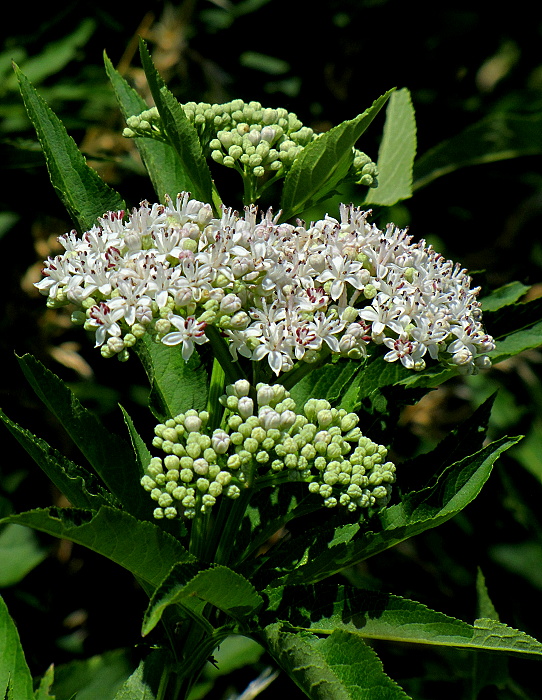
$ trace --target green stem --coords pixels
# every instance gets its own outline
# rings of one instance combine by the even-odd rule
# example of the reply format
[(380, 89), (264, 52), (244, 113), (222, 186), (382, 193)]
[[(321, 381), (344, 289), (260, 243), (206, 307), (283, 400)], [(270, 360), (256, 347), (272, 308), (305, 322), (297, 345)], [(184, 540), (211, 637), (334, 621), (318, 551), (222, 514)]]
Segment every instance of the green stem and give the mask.
[(219, 402), (220, 396), (224, 393), (225, 377), (225, 373), (223, 367), (215, 356), (213, 362), (207, 406), (207, 411), (209, 415), (208, 430), (211, 432), (219, 426), (223, 415), (223, 408)]
[(213, 349), (215, 358), (220, 364), (224, 372), (225, 378), (228, 383), (233, 383), (240, 379), (247, 379), (246, 374), (241, 367), (239, 362), (233, 361), (226, 342), (216, 327), (209, 325), (204, 329)]
[(282, 384), (286, 389), (290, 389), (294, 386), (313, 370), (322, 366), (326, 361), (330, 354), (330, 350), (328, 346), (324, 345), (321, 351), (319, 360), (315, 363), (309, 363), (301, 361), (297, 362), (290, 371), (280, 376), (275, 383)]
[(253, 489), (243, 489), (240, 496), (236, 499), (228, 503), (226, 499), (223, 499), (215, 527), (220, 536), (216, 548), (214, 559), (214, 563), (227, 565), (231, 558), (234, 548), (234, 544), (236, 536), (239, 531), (241, 522), (244, 517)]

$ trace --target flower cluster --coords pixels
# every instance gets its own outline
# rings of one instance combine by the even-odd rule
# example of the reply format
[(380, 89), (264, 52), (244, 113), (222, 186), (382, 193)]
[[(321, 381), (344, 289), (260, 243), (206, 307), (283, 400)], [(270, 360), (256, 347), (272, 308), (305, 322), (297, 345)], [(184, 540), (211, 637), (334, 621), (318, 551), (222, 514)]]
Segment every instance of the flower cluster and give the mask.
[(259, 217), (256, 207), (246, 207), (243, 216), (224, 207), (221, 218), (214, 218), (210, 205), (194, 200), (184, 193), (163, 205), (144, 202), (126, 217), (123, 212), (109, 212), (79, 238), (74, 231), (58, 238), (66, 252), (46, 260), (42, 279), (36, 286), (54, 307), (72, 302), (80, 308), (71, 317), (93, 332), (103, 356), (125, 359), (129, 348), (146, 333), (167, 346), (181, 345), (183, 358), (188, 361), (196, 345), (207, 342), (206, 329), (212, 324), (228, 343), (233, 359), (266, 360), (275, 375), (289, 371), (297, 361), (316, 362), (324, 352), (359, 360), (375, 345), (385, 347), (385, 361), (400, 361), (407, 369), (422, 370), (428, 357), (471, 374), (490, 364), (486, 354), (494, 348), (494, 340), (483, 331), (478, 294), (465, 270), (442, 257), (423, 241), (414, 243), (406, 231), (390, 225), (383, 231), (367, 221), (368, 214), (353, 206), (340, 205), (340, 219), (328, 217), (310, 225), (280, 223), (270, 210)]
[[(205, 154), (209, 153), (214, 161), (227, 167), (236, 169), (246, 176), (260, 179), (271, 176), (281, 177), (286, 174), (303, 148), (321, 135), (303, 125), (296, 115), (283, 108), (265, 108), (258, 102), (247, 102), (237, 99), (223, 104), (196, 103), (190, 102), (182, 105), (185, 115), (195, 128)], [(140, 114), (129, 117), (123, 135), (130, 138), (144, 136), (167, 141), (162, 129), (159, 111), (154, 107)], [(377, 187), (377, 166), (368, 156), (357, 149), (353, 149), (354, 158), (348, 178), (368, 187)]]
[(345, 506), (349, 511), (382, 507), (388, 502), (395, 477), (395, 466), (386, 459), (387, 449), (361, 435), (356, 414), (332, 408), (326, 400), (309, 399), (299, 413), (289, 393), (280, 385), (257, 384), (255, 401), (249, 395), (251, 388), (247, 381), (241, 380), (227, 387), (227, 394), (220, 399), (227, 412), (222, 426), (211, 433), (206, 429), (208, 413), (190, 410), (156, 426), (153, 446), (168, 456), (152, 458), (141, 481), (143, 487), (158, 504), (154, 512), (155, 518), (195, 517), (197, 512), (208, 512), (222, 495), (235, 500), (243, 488), (277, 484), (285, 480), (306, 482), (310, 492), (321, 496), (325, 507)]

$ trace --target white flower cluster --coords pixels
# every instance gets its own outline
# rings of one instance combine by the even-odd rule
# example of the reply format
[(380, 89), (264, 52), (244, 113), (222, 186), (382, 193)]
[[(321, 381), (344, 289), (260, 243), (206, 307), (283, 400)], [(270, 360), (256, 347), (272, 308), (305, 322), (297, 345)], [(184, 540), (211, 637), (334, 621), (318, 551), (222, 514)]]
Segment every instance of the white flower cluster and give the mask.
[(395, 466), (386, 459), (387, 449), (361, 435), (356, 414), (332, 408), (326, 400), (309, 399), (301, 412), (296, 412), (296, 405), (282, 385), (259, 384), (256, 388), (256, 401), (249, 397), (250, 385), (243, 379), (227, 387), (227, 394), (220, 399), (227, 410), (224, 426), (210, 433), (205, 429), (209, 414), (190, 410), (156, 426), (153, 446), (168, 456), (152, 458), (141, 481), (143, 487), (158, 504), (154, 512), (155, 518), (195, 517), (197, 512), (208, 512), (222, 495), (236, 499), (243, 488), (261, 485), (271, 486), (286, 480), (307, 482), (309, 491), (322, 497), (325, 507), (345, 506), (350, 512), (362, 508), (378, 508), (387, 504), (395, 477)]
[(385, 361), (399, 361), (408, 369), (423, 370), (426, 358), (457, 366), (467, 374), (490, 365), (486, 353), (494, 349), (494, 340), (483, 331), (478, 294), (465, 270), (442, 257), (423, 241), (414, 242), (407, 232), (390, 225), (383, 231), (367, 221), (368, 214), (353, 206), (341, 205), (339, 219), (328, 217), (310, 225), (280, 223), (270, 210), (258, 217), (256, 206), (246, 207), (243, 215), (224, 207), (221, 218), (213, 218), (211, 207), (184, 194), (163, 205), (144, 202), (125, 217), (123, 212), (108, 213), (80, 238), (73, 232), (58, 238), (66, 252), (46, 261), (38, 289), (49, 297), (48, 304), (54, 306), (72, 302), (81, 308), (72, 317), (93, 332), (104, 356), (126, 358), (128, 348), (146, 333), (168, 346), (181, 345), (183, 358), (188, 361), (196, 345), (207, 342), (206, 327), (213, 324), (229, 344), (232, 357), (237, 360), (239, 355), (252, 361), (266, 360), (275, 375), (289, 371), (297, 361), (314, 362), (327, 352), (355, 359), (364, 358), (372, 345), (385, 346)]

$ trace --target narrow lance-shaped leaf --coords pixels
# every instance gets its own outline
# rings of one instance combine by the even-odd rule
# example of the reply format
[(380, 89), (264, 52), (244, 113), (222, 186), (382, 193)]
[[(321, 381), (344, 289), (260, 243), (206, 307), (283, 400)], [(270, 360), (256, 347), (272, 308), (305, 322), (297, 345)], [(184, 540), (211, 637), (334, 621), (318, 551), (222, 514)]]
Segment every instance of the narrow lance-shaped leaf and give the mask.
[(433, 610), (418, 602), (389, 594), (363, 590), (346, 585), (324, 582), (315, 585), (272, 589), (265, 590), (269, 598), (267, 614), (282, 619), (287, 619), (293, 628), (321, 635), (329, 635), (338, 629), (366, 639), (444, 647), (497, 652), (529, 658), (542, 657), (542, 644), (522, 631), (516, 630), (494, 619), (484, 618), (477, 619), (473, 625)]
[(412, 197), (412, 173), (417, 144), (415, 116), (409, 90), (404, 88), (393, 93), (390, 98), (386, 111), (386, 119), (383, 136), (379, 151), (378, 162), (378, 187), (369, 189), (364, 204), (371, 205), (391, 206), (397, 202)]
[(23, 73), (15, 65), (15, 70), (26, 109), (36, 131), (44, 154), (51, 181), (58, 195), (74, 221), (82, 231), (90, 229), (105, 212), (124, 209), (125, 205), (120, 195), (102, 181), (96, 171), (89, 167), (74, 141), (67, 133), (62, 123), (41, 97)]
[(436, 179), (463, 167), (509, 159), (529, 155), (536, 155), (542, 153), (542, 115), (538, 114), (526, 116), (499, 112), (488, 116), (450, 139), (439, 144), (417, 160), (414, 166), (414, 190), (422, 188)]
[(384, 672), (382, 664), (375, 652), (354, 635), (343, 631), (336, 631), (330, 637), (321, 639), (315, 635), (289, 630), (287, 622), (278, 622), (265, 628), (262, 633), (262, 642), (280, 665), (311, 700), (373, 700), (377, 697), (381, 700), (408, 700), (409, 696), (390, 678)]
[(0, 410), (0, 418), (16, 439), (70, 502), (73, 506), (97, 510), (102, 505), (112, 505), (113, 497), (101, 487), (94, 475), (69, 460), (58, 451), (48, 445), (45, 441), (19, 426), (8, 418)]
[(133, 452), (127, 442), (109, 431), (91, 412), (84, 408), (74, 395), (57, 376), (43, 366), (40, 362), (30, 355), (25, 355), (17, 359), (24, 373), (37, 395), (58, 419), (109, 490), (116, 496), (127, 510), (133, 514), (147, 519), (151, 517), (152, 509), (147, 496), (140, 485), (140, 471)]
[(188, 583), (184, 583), (180, 565), (176, 565), (154, 593), (144, 617), (142, 632), (146, 636), (158, 623), (164, 611), (169, 605), (178, 604), (185, 605), (189, 607), (194, 600), (207, 602), (218, 608), (235, 619), (241, 620), (251, 614), (263, 604), (263, 600), (249, 581), (239, 574), (225, 566), (218, 566), (198, 572)]
[(81, 509), (69, 508), (62, 509), (58, 508), (38, 509), (8, 516), (0, 521), (17, 523), (84, 546), (110, 559), (129, 571), (140, 580), (154, 587), (158, 586), (176, 562), (191, 562), (195, 560), (177, 539), (153, 523), (138, 520), (126, 512), (104, 506), (97, 513)]
[[(159, 200), (165, 202), (164, 197), (167, 193), (174, 201), (178, 193), (190, 187), (190, 183), (186, 178), (184, 166), (175, 149), (168, 144), (149, 138), (134, 138), (135, 143), (150, 177), (155, 191)], [(144, 100), (115, 69), (108, 57), (104, 56), (106, 71), (113, 88), (123, 115), (125, 119), (138, 114), (149, 108)]]
[[(387, 549), (415, 535), (442, 524), (458, 513), (476, 497), (489, 477), (494, 463), (500, 454), (518, 442), (520, 438), (503, 438), (487, 446), (475, 454), (450, 466), (434, 486), (408, 496), (399, 504), (385, 508), (371, 520), (372, 531), (366, 531), (362, 528), (347, 542), (333, 542), (333, 532), (314, 531), (312, 544), (308, 548), (306, 558), (307, 563), (300, 566), (290, 573), (275, 580), (274, 585), (299, 584), (319, 581)], [(329, 542), (328, 546), (324, 550), (324, 542)]]
[(282, 218), (287, 219), (294, 217), (323, 199), (334, 191), (347, 174), (353, 160), (353, 148), (360, 137), (373, 120), (389, 98), (393, 90), (390, 90), (374, 102), (372, 106), (352, 120), (345, 121), (320, 136), (303, 149), (285, 178), (281, 202)]
[(179, 181), (179, 186), (182, 191), (190, 191), (193, 197), (207, 203), (213, 203), (213, 184), (209, 168), (203, 155), (197, 132), (187, 118), (181, 105), (165, 85), (162, 79), (154, 67), (150, 54), (144, 42), (140, 40), (140, 53), (143, 66), (155, 104), (161, 117), (164, 129), (172, 146), (175, 150), (182, 164), (183, 172), (179, 173), (184, 179)]

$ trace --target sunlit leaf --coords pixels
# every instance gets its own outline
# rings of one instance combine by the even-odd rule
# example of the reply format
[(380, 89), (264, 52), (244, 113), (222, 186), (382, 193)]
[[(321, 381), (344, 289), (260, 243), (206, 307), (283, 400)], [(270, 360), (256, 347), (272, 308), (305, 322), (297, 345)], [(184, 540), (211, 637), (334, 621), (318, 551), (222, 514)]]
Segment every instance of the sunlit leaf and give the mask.
[(389, 206), (412, 196), (412, 173), (417, 144), (416, 133), (416, 121), (409, 90), (405, 88), (392, 92), (386, 111), (386, 120), (378, 158), (378, 187), (370, 188), (363, 204)]

